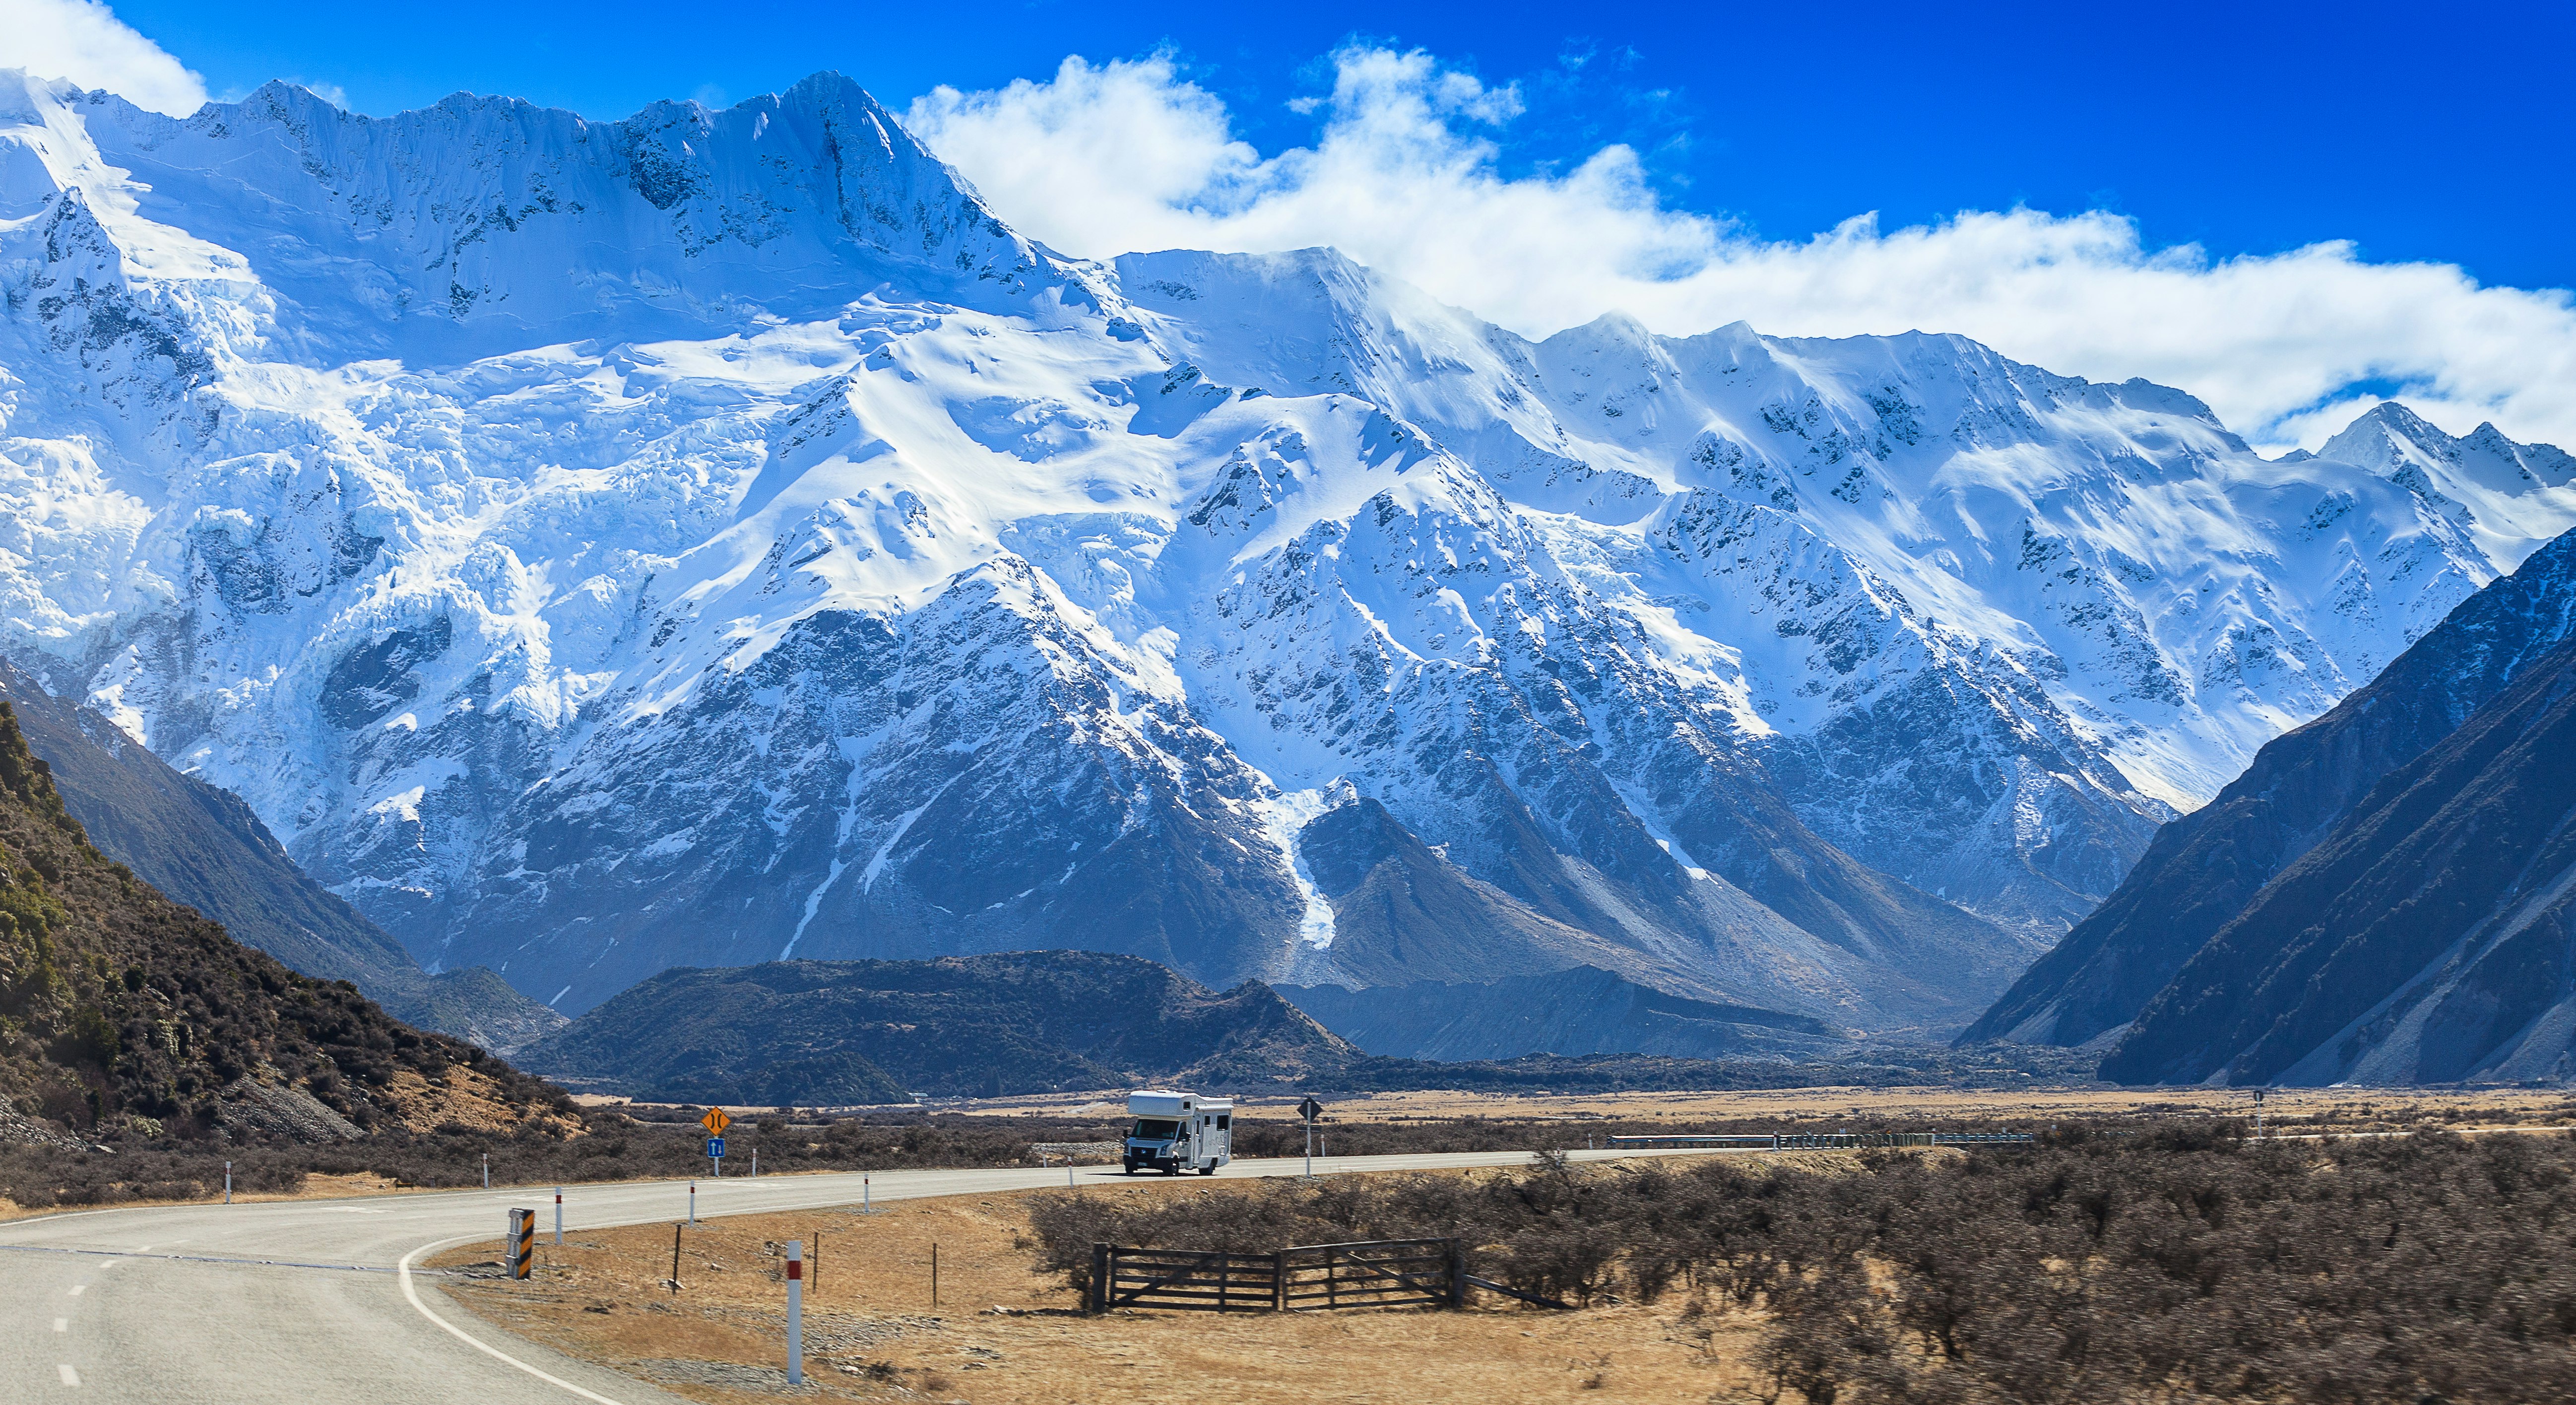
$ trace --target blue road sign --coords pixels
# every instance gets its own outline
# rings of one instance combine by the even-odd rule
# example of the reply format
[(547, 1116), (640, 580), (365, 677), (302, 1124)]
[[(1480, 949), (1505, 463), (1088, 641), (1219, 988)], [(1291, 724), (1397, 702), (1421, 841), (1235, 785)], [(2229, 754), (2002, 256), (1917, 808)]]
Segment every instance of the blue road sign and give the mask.
[(720, 1137), (710, 1137), (706, 1143), (706, 1155), (711, 1158), (721, 1158), (725, 1153), (725, 1140)]

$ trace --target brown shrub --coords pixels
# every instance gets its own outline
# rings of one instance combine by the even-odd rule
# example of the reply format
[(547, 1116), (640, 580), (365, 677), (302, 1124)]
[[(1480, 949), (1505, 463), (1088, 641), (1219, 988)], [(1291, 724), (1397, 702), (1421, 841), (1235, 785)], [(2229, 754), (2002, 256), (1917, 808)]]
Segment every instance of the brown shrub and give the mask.
[(1824, 1405), (2063, 1401), (2527, 1402), (2576, 1400), (2576, 1141), (2545, 1135), (2249, 1142), (2235, 1124), (2197, 1122), (2113, 1138), (2074, 1132), (2024, 1148), (1982, 1148), (1967, 1156), (1864, 1155), (1853, 1175), (1815, 1175), (1729, 1158), (1571, 1170), (1560, 1164), (1479, 1180), (1431, 1175), (1270, 1184), (1171, 1197), (1095, 1192), (1042, 1196), (1034, 1214), (1039, 1268), (1080, 1280), (1094, 1240), (1163, 1247), (1259, 1250), (1300, 1243), (1421, 1236), (1465, 1239), (1475, 1271), (1524, 1291), (1586, 1302), (1614, 1292), (1649, 1301), (1681, 1289), (1709, 1310), (1755, 1309), (1767, 1324), (1757, 1361), (1773, 1396)]

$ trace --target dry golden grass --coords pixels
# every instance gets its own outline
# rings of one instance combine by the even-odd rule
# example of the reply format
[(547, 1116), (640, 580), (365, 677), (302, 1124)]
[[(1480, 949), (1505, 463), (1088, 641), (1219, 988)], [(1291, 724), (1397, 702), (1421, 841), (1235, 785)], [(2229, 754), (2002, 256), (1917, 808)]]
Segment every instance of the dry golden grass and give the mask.
[[(1738, 1315), (1691, 1318), (1678, 1298), (1650, 1307), (1616, 1303), (1570, 1313), (1485, 1304), (1465, 1312), (1409, 1310), (1301, 1314), (1122, 1311), (1091, 1319), (1059, 1279), (1031, 1274), (1023, 1196), (1003, 1194), (898, 1202), (866, 1217), (844, 1210), (730, 1218), (680, 1230), (681, 1290), (668, 1289), (674, 1227), (644, 1226), (575, 1235), (561, 1250), (545, 1244), (536, 1278), (518, 1285), (493, 1277), (447, 1280), (451, 1298), (507, 1329), (711, 1405), (773, 1399), (783, 1388), (784, 1287), (766, 1247), (787, 1237), (821, 1237), (806, 1303), (807, 1369), (813, 1394), (836, 1399), (1047, 1405), (1108, 1401), (1304, 1405), (1327, 1402), (1703, 1400), (1740, 1398), (1751, 1381), (1740, 1365), (1759, 1325)], [(1235, 1188), (1156, 1181), (1099, 1193), (1227, 1194)], [(442, 1255), (440, 1266), (496, 1259), (497, 1242)], [(939, 1304), (930, 1302), (932, 1244), (939, 1249)]]
[[(1492, 1094), (1434, 1090), (1356, 1096), (1332, 1102), (1327, 1116), (1345, 1122), (1487, 1119), (1768, 1120), (1801, 1130), (1830, 1130), (1813, 1124), (1839, 1117), (1995, 1120), (2116, 1115), (2251, 1115), (2250, 1093), (2239, 1089), (2038, 1086), (2019, 1089), (1843, 1086), (1765, 1090), (1644, 1092), (1555, 1095)], [(2291, 1118), (2360, 1111), (2401, 1123), (2452, 1112), (2530, 1116), (2565, 1108), (2571, 1099), (2566, 1091), (2509, 1089), (2447, 1090), (2325, 1088), (2267, 1090), (2263, 1109), (2269, 1118)], [(980, 1100), (942, 1109), (995, 1115), (1118, 1116), (1123, 1095), (1092, 1093)], [(1246, 1116), (1290, 1117), (1297, 1098), (1237, 1097)]]
[(524, 1128), (549, 1128), (568, 1136), (583, 1135), (587, 1129), (578, 1118), (570, 1117), (542, 1105), (518, 1105), (506, 1097), (496, 1081), (466, 1066), (450, 1066), (438, 1085), (414, 1070), (397, 1070), (379, 1091), (399, 1122), (413, 1132), (427, 1132), (452, 1123), (482, 1131), (510, 1135)]

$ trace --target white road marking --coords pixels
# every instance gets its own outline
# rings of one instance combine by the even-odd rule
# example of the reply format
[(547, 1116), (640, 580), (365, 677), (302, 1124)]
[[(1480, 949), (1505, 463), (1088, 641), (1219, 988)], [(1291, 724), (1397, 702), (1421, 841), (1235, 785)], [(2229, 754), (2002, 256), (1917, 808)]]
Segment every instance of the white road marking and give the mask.
[(120, 1259), (106, 1259), (97, 1265), (102, 1270), (111, 1269), (119, 1265), (126, 1260)]
[[(620, 1405), (616, 1401), (554, 1376), (489, 1345), (429, 1310), (413, 1282), (412, 1267), (424, 1256), (457, 1245), (490, 1239), (489, 1233), (461, 1235), (423, 1245), (394, 1265), (407, 1302), (431, 1323), (475, 1350), (595, 1405)], [(847, 1203), (846, 1175), (806, 1183), (801, 1176), (742, 1186), (759, 1203), (781, 1197), (798, 1203), (816, 1190), (836, 1188), (829, 1199), (816, 1199), (815, 1205)], [(975, 1171), (931, 1173), (913, 1194), (938, 1196), (971, 1194), (987, 1177)], [(414, 1203), (431, 1202), (421, 1208), (436, 1210), (445, 1204), (500, 1205), (522, 1192), (509, 1189), (496, 1192), (453, 1191), (416, 1197)], [(1525, 1163), (1527, 1152), (1507, 1153), (1470, 1153), (1430, 1159), (1439, 1167), (1490, 1167)], [(1337, 1158), (1329, 1173), (1419, 1168), (1410, 1157), (1370, 1157), (1366, 1158)], [(1622, 1160), (1639, 1157), (1696, 1156), (1709, 1154), (1705, 1148), (1680, 1150), (1575, 1152), (1572, 1157), (1580, 1162)], [(34, 1225), (94, 1216), (147, 1214), (126, 1207), (36, 1216), (6, 1224), (12, 1235)], [(1253, 1178), (1272, 1173), (1253, 1168), (1261, 1165), (1292, 1166), (1292, 1161), (1227, 1168), (1227, 1179)], [(1102, 1183), (1116, 1183), (1115, 1169), (1094, 1172)], [(680, 1182), (674, 1181), (662, 1186), (676, 1198)], [(184, 1239), (160, 1242), (164, 1249), (192, 1241)], [(326, 1264), (313, 1267), (358, 1268), (352, 1264)], [(0, 1250), (28, 1247), (15, 1244), (0, 1244)], [(210, 1262), (267, 1262), (219, 1259)], [(1274, 1174), (1292, 1174), (1283, 1168)]]
[(58, 1317), (53, 1320), (53, 1331), (60, 1334), (68, 1332), (68, 1319)]
[(80, 1284), (72, 1286), (68, 1291), (69, 1296), (77, 1297), (84, 1294), (87, 1284)]
[(79, 1375), (73, 1366), (67, 1363), (57, 1365), (61, 1382), (65, 1386), (79, 1386), (81, 1383)]
[(563, 1380), (496, 1349), (437, 1315), (425, 1305), (414, 1286), (411, 1270), (413, 1262), (425, 1254), (454, 1245), (471, 1242), (488, 1236), (462, 1236), (422, 1246), (398, 1261), (397, 1271), (403, 1294), (412, 1307), (430, 1322), (474, 1348), (504, 1363), (598, 1405), (620, 1405), (619, 1402)]

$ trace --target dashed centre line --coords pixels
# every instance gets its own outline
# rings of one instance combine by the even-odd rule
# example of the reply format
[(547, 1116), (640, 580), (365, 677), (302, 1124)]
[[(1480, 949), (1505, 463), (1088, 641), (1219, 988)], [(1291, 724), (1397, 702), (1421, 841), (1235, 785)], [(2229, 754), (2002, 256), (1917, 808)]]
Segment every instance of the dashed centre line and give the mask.
[(68, 1289), (68, 1296), (76, 1297), (80, 1296), (84, 1293), (87, 1286), (86, 1284), (77, 1284)]
[(58, 1369), (62, 1385), (75, 1387), (81, 1384), (80, 1378), (74, 1367), (67, 1363), (58, 1364)]
[(58, 1334), (68, 1333), (68, 1318), (56, 1317), (53, 1321), (53, 1331)]

